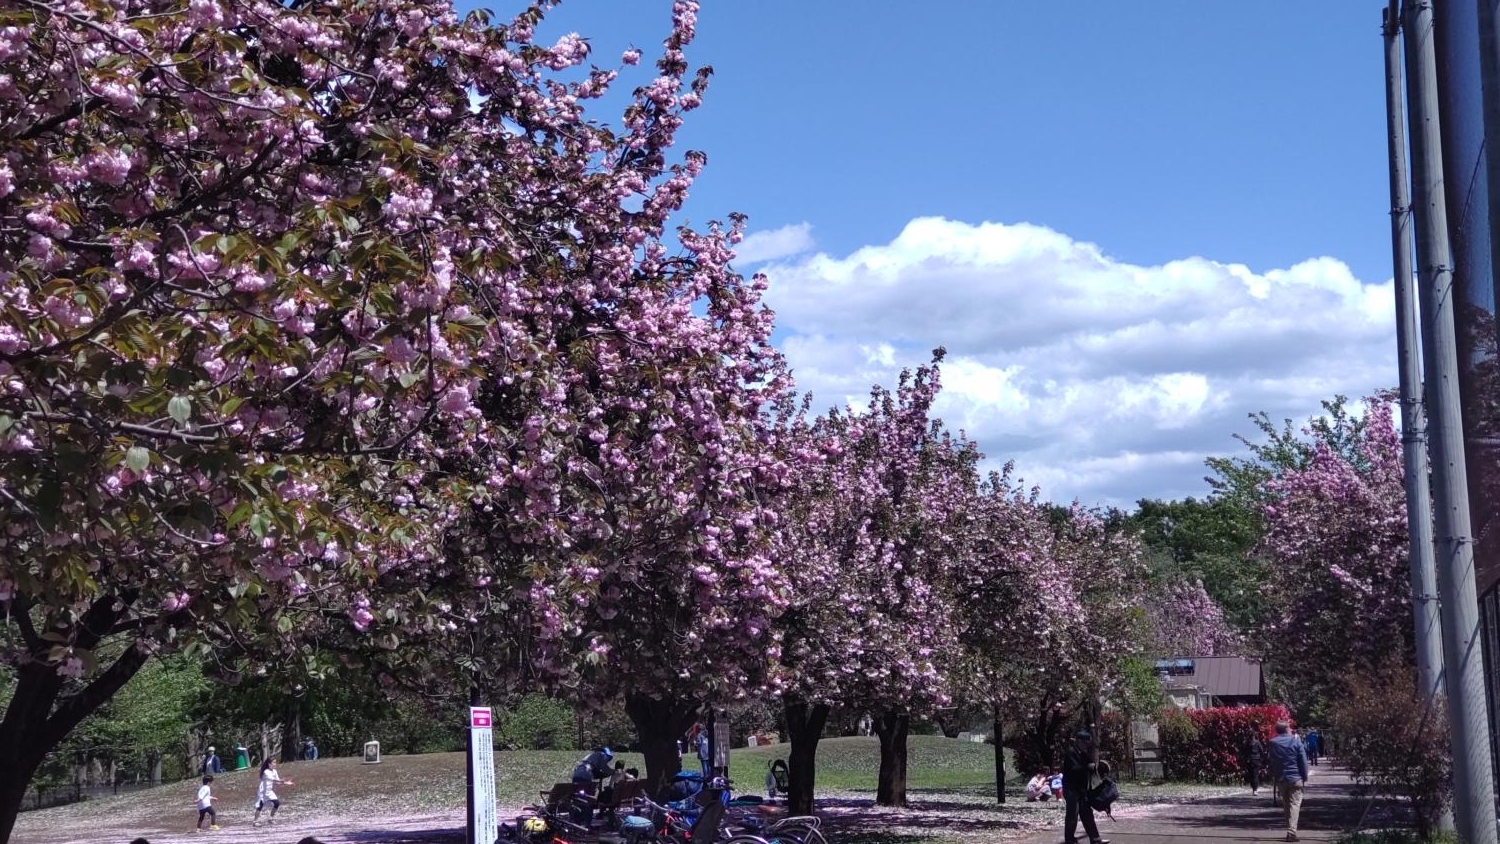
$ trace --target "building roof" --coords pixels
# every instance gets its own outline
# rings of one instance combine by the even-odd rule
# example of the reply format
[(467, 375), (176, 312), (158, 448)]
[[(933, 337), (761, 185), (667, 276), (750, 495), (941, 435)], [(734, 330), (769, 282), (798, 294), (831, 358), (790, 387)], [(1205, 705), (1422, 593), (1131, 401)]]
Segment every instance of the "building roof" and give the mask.
[(1165, 686), (1194, 686), (1214, 696), (1259, 696), (1263, 694), (1262, 671), (1259, 661), (1243, 657), (1195, 657), (1158, 660), (1157, 665)]

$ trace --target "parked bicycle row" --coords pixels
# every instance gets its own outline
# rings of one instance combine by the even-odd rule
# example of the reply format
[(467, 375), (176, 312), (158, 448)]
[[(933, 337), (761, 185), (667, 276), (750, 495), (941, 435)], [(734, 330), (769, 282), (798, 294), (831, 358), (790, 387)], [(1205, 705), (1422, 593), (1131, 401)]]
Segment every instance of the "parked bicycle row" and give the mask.
[[(591, 751), (575, 768), (572, 779), (539, 793), (539, 803), (512, 823), (501, 824), (500, 839), (518, 844), (700, 844), (711, 842), (739, 844), (826, 844), (817, 817), (789, 817), (770, 820), (764, 814), (768, 801), (757, 795), (734, 795), (732, 782), (723, 776), (707, 776), (701, 771), (678, 772), (664, 790), (653, 798), (638, 772), (615, 760), (607, 748)], [(784, 766), (772, 766), (767, 789), (774, 795), (777, 784), (785, 791)]]

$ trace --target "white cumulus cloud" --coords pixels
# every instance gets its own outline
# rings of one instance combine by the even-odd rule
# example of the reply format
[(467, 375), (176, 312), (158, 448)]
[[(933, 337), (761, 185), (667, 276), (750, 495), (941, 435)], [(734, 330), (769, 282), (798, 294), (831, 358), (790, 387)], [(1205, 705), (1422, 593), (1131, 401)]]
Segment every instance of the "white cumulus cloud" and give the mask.
[(776, 229), (750, 232), (735, 248), (736, 263), (745, 266), (786, 258), (808, 252), (816, 247), (811, 233), (812, 227), (807, 221), (797, 224), (784, 226)]
[(918, 218), (888, 244), (866, 246), (842, 257), (819, 254), (790, 259), (808, 246), (789, 251), (770, 267), (769, 303), (777, 312), (781, 343), (802, 389), (813, 391), (820, 405), (862, 403), (871, 383), (892, 384), (900, 368), (923, 363), (934, 346), (948, 348), (938, 413), (953, 427), (967, 430), (994, 463), (1014, 460), (1022, 477), (1041, 484), (1049, 498), (1126, 505), (1141, 497), (1173, 497), (1206, 492), (1204, 457), (1237, 450), (1232, 434), (1250, 432), (1246, 414), (1264, 409), (1274, 418), (1305, 419), (1319, 410), (1319, 401), (1338, 393), (1359, 397), (1395, 384), (1392, 284), (1364, 284), (1341, 262), (1325, 256), (1265, 273), (1192, 256), (1151, 268), (1114, 260), (1098, 248), (1043, 227)]

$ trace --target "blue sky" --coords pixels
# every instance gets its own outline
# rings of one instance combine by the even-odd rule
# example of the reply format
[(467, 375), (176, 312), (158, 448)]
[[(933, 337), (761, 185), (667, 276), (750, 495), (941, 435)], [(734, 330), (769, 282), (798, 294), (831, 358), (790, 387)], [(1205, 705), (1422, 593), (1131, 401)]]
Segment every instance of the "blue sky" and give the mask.
[[(716, 68), (704, 107), (690, 114), (680, 141), (710, 156), (685, 213), (693, 223), (741, 210), (759, 235), (741, 266), (768, 271), (780, 339), (803, 384), (831, 403), (853, 398), (940, 343), (951, 348), (946, 417), (974, 433), (995, 461), (1012, 459), (1055, 498), (1116, 503), (1203, 492), (1202, 457), (1230, 449), (1250, 410), (1301, 418), (1333, 391), (1361, 395), (1393, 383), (1379, 2), (1083, 3), (713, 0), (704, 4), (689, 59)], [(543, 44), (571, 30), (589, 37), (600, 65), (637, 45), (651, 58), (669, 24), (669, 0), (567, 0), (537, 34)]]
[[(1151, 264), (1195, 254), (1265, 270), (1319, 255), (1340, 256), (1364, 279), (1389, 274), (1379, 2), (1149, 3), (896, 2), (722, 1), (705, 3), (690, 58), (717, 71), (704, 107), (692, 115), (681, 138), (686, 146), (708, 151), (711, 165), (694, 192), (694, 217), (740, 209), (760, 228), (810, 220), (823, 247), (837, 251), (892, 237), (916, 215), (1042, 224), (1095, 243), (1122, 260)], [(663, 0), (569, 0), (553, 12), (541, 38), (573, 29), (589, 37), (601, 62), (633, 43), (650, 51), (664, 33), (670, 4)]]

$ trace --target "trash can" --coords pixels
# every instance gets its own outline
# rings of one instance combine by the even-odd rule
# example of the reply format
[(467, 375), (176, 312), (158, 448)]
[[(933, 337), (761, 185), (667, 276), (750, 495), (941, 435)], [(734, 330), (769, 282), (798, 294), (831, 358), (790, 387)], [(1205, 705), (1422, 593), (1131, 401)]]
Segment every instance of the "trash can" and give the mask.
[(250, 767), (248, 750), (245, 746), (240, 745), (235, 748), (235, 757), (234, 770), (244, 770)]

